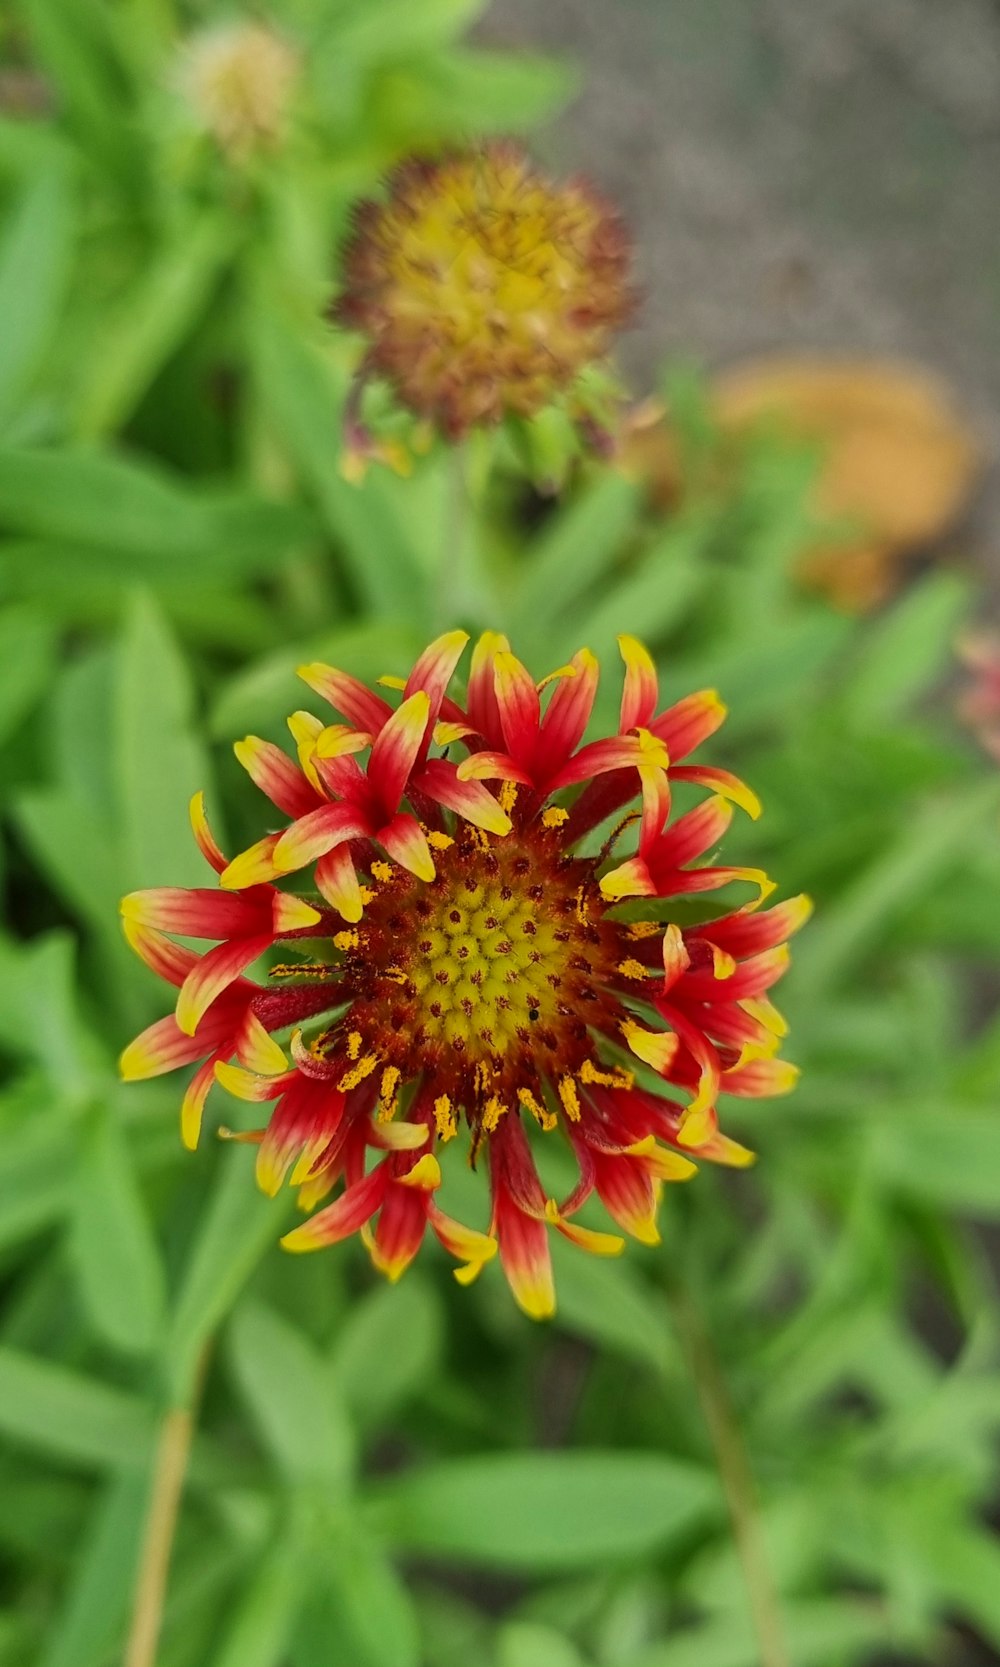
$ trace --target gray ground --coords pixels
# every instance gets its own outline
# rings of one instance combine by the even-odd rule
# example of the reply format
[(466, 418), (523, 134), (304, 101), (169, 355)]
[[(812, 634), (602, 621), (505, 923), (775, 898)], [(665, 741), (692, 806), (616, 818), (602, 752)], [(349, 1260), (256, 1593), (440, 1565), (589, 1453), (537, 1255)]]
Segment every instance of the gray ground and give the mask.
[(775, 348), (806, 347), (889, 354), (914, 360), (946, 376), (982, 437), (992, 465), (969, 535), (994, 576), (1000, 576), (1000, 8), (999, 0), (494, 0), (480, 34), (494, 44), (564, 52), (581, 64), (587, 78), (583, 95), (540, 145), (551, 160), (588, 171), (621, 203), (637, 235), (646, 294), (641, 329), (626, 343), (623, 359), (637, 382), (647, 382), (665, 354), (681, 354), (711, 365)]

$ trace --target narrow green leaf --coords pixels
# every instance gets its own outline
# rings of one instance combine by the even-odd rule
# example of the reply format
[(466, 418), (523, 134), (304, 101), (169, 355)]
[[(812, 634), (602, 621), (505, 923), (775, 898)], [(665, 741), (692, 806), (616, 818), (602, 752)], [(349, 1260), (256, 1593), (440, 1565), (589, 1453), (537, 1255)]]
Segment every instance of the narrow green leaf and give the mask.
[(206, 867), (192, 839), (187, 808), (194, 792), (210, 787), (209, 762), (193, 730), (193, 693), (187, 668), (157, 605), (148, 594), (139, 594), (129, 608), (120, 650), (115, 701), (115, 759), (120, 820), (122, 888), (167, 884), (206, 884)]
[(500, 1629), (497, 1639), (497, 1667), (584, 1667), (583, 1659), (572, 1642), (548, 1626), (524, 1621), (508, 1623)]
[(324, 521), (343, 552), (354, 588), (365, 605), (391, 615), (426, 619), (427, 589), (418, 555), (383, 470), (372, 467), (361, 484), (348, 484), (339, 472), (343, 397), (322, 357), (273, 314), (259, 318), (255, 343), (260, 400), (272, 419), (277, 434), (315, 498)]
[(581, 1255), (576, 1249), (559, 1240), (552, 1244), (559, 1304), (559, 1326), (663, 1375), (676, 1363), (677, 1353), (665, 1308), (659, 1306), (644, 1283), (640, 1272), (622, 1261), (612, 1261)]
[(333, 1376), (354, 1416), (367, 1428), (380, 1426), (405, 1402), (429, 1382), (440, 1362), (443, 1332), (441, 1305), (434, 1287), (412, 1272), (404, 1283), (376, 1288), (355, 1304), (338, 1333), (332, 1357)]
[(0, 611), (0, 663), (3, 667), (3, 676), (0, 682), (0, 742), (5, 741), (31, 712), (45, 691), (56, 665), (56, 643), (54, 625), (37, 608), (14, 606)]
[(96, 335), (75, 402), (74, 431), (80, 438), (91, 439), (120, 427), (142, 397), (152, 381), (199, 318), (235, 241), (231, 222), (206, 214), (195, 225), (179, 231), (173, 244), (151, 254), (144, 274), (129, 292), (121, 309)]
[(285, 1527), (246, 1583), (242, 1596), (219, 1644), (212, 1654), (213, 1667), (283, 1667), (288, 1659), (288, 1647), (306, 1584), (308, 1569), (300, 1536)]
[(301, 1332), (266, 1307), (245, 1302), (239, 1308), (230, 1328), (231, 1356), (235, 1375), (268, 1447), (289, 1478), (305, 1483), (313, 1480), (338, 1492), (343, 1489), (352, 1465), (353, 1441), (350, 1426), (324, 1361)]
[[(891, 1643), (890, 1625), (881, 1605), (860, 1600), (830, 1598), (785, 1605), (782, 1617), (791, 1659), (797, 1667), (840, 1667), (841, 1663), (865, 1659), (873, 1648)], [(631, 1667), (760, 1667), (760, 1649), (749, 1616), (731, 1615), (677, 1633), (673, 1638), (634, 1658)]]
[(153, 1410), (135, 1397), (46, 1360), (0, 1346), (0, 1428), (13, 1441), (37, 1447), (57, 1458), (88, 1468), (143, 1466), (148, 1457), (155, 1430)]
[(914, 699), (936, 683), (952, 657), (954, 635), (970, 601), (971, 588), (968, 580), (954, 573), (938, 572), (922, 581), (879, 620), (863, 644), (844, 686), (844, 700), (850, 717), (862, 730), (866, 725), (891, 723)]
[(881, 938), (891, 918), (961, 860), (964, 851), (1000, 805), (1000, 786), (989, 780), (950, 800), (938, 800), (926, 805), (840, 897), (817, 916), (796, 951), (795, 1000), (816, 1001), (822, 989), (834, 983)]
[(136, 1553), (146, 1509), (148, 1489), (146, 1478), (137, 1472), (113, 1478), (96, 1501), (73, 1571), (66, 1602), (48, 1636), (39, 1667), (103, 1667), (124, 1625), (134, 1583)]
[(216, 1186), (191, 1247), (175, 1307), (164, 1354), (174, 1402), (182, 1405), (188, 1396), (202, 1348), (230, 1310), (247, 1278), (266, 1250), (277, 1242), (287, 1215), (287, 1201), (265, 1199), (255, 1187), (254, 1156), (242, 1147), (221, 1153)]
[(536, 1573), (587, 1567), (609, 1560), (619, 1563), (657, 1550), (718, 1510), (716, 1479), (698, 1467), (651, 1453), (579, 1451), (484, 1456), (433, 1465), (384, 1486), (377, 1494), (381, 1518), (391, 1536), (407, 1551), (451, 1557), (461, 1562)]
[(565, 506), (555, 510), (551, 521), (529, 549), (523, 560), (522, 576), (509, 608), (509, 631), (518, 645), (529, 639), (533, 649), (547, 648), (551, 653), (553, 620), (614, 564), (631, 529), (639, 496), (639, 486), (616, 473), (601, 473)]
[(878, 1120), (873, 1131), (872, 1151), (878, 1174), (888, 1184), (912, 1196), (926, 1200), (948, 1211), (961, 1211), (994, 1219), (1000, 1212), (1000, 1120), (992, 1108), (982, 1110), (950, 1105), (946, 1098), (932, 1106), (893, 1107), (893, 1116)]
[(329, 1619), (340, 1650), (335, 1652), (327, 1631), (328, 1649), (355, 1667), (420, 1667), (422, 1659), (416, 1617), (408, 1590), (379, 1546), (353, 1521), (348, 1522), (347, 1531), (332, 1541), (328, 1539), (319, 1553), (321, 1565), (314, 1578), (317, 1585), (328, 1585)]
[(74, 205), (64, 167), (51, 165), (37, 174), (10, 215), (0, 247), (0, 316), (3, 320), (4, 349), (0, 359), (0, 429), (14, 412), (48, 348), (57, 324), (70, 269), (75, 231)]
[(165, 1297), (163, 1269), (130, 1154), (117, 1124), (103, 1112), (86, 1140), (79, 1173), (71, 1245), (82, 1294), (95, 1327), (114, 1346), (126, 1352), (145, 1353), (154, 1347), (163, 1324)]

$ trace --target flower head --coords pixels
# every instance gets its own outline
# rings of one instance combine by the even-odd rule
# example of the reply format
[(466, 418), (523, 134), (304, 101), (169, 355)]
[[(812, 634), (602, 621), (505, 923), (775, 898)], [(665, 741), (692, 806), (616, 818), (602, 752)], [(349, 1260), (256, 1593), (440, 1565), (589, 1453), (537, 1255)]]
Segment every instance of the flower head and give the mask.
[(495, 141), (471, 151), (405, 162), (389, 177), (386, 200), (361, 202), (344, 255), (344, 286), (332, 312), (337, 321), (366, 335), (369, 344), (364, 371), (386, 377), (404, 405), (434, 421), (451, 439), (510, 414), (528, 418), (569, 389), (585, 368), (604, 356), (612, 335), (631, 314), (630, 245), (617, 214), (580, 181), (557, 186), (537, 172), (518, 145)]
[(197, 34), (185, 44), (181, 76), (182, 85), (193, 113), (225, 153), (240, 160), (279, 141), (285, 129), (291, 93), (299, 73), (299, 58), (293, 48), (273, 30), (259, 23), (237, 22), (215, 26)]
[[(257, 1179), (272, 1194), (289, 1178), (306, 1210), (328, 1201), (282, 1241), (292, 1250), (317, 1249), (360, 1231), (377, 1267), (396, 1279), (416, 1254), (428, 1227), (455, 1258), (465, 1283), (497, 1252), (519, 1304), (537, 1317), (554, 1310), (549, 1231), (599, 1254), (616, 1254), (624, 1240), (576, 1219), (592, 1194), (621, 1231), (653, 1244), (662, 1184), (690, 1177), (699, 1158), (740, 1166), (752, 1155), (719, 1131), (717, 1098), (779, 1094), (794, 1085), (795, 1069), (776, 1058), (786, 1028), (768, 993), (787, 966), (786, 940), (808, 915), (806, 898), (762, 908), (772, 886), (759, 870), (707, 862), (737, 807), (757, 815), (754, 794), (727, 770), (683, 761), (717, 729), (725, 712), (713, 691), (697, 693), (660, 712), (655, 668), (639, 642), (621, 638), (626, 672), (617, 733), (584, 743), (598, 682), (598, 663), (586, 649), (537, 685), (501, 635), (486, 633), (475, 648), (464, 706), (446, 692), (467, 639), (455, 631), (430, 644), (391, 703), (338, 669), (309, 664), (300, 673), (343, 722), (299, 712), (289, 720), (298, 759), (253, 736), (236, 744), (239, 759), (286, 822), (227, 863), (194, 801), (195, 835), (220, 880), (216, 889), (138, 891), (122, 902), (126, 931), (138, 953), (180, 991), (174, 1014), (151, 1026), (122, 1056), (126, 1077), (145, 1077), (201, 1060), (184, 1104), (183, 1137), (193, 1147), (208, 1089), (216, 1079), (240, 1099), (273, 1107), (265, 1128), (236, 1137), (258, 1142)], [(464, 1128), (474, 1158), (485, 1150), (493, 1209), (483, 1230), (456, 1222), (437, 1205), (442, 1155)], [(535, 1148), (562, 1136), (578, 1176), (567, 1197), (549, 1196), (536, 1169)], [(704, 921), (704, 896), (734, 884), (748, 889), (748, 899)], [(709, 791), (684, 814), (673, 816), (674, 785)], [(203, 957), (172, 943), (169, 933), (217, 940)], [(261, 984), (247, 974), (280, 941), (281, 958)], [(308, 900), (281, 883), (311, 868)], [(600, 826), (634, 803), (598, 850)], [(636, 834), (631, 855), (615, 849), (628, 830)], [(676, 906), (682, 896), (702, 899), (696, 912)]]
[(994, 760), (1000, 761), (1000, 631), (983, 631), (965, 635), (957, 644), (958, 657), (972, 676), (962, 693), (957, 708), (960, 719)]

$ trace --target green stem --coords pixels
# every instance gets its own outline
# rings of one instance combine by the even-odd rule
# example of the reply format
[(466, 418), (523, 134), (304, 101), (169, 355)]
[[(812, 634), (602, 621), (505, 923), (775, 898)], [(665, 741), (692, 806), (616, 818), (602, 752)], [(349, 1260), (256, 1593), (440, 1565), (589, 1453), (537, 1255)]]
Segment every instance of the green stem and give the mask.
[(155, 1667), (162, 1624), (170, 1563), (195, 1426), (196, 1408), (202, 1373), (199, 1369), (197, 1386), (188, 1404), (169, 1407), (161, 1423), (154, 1460), (149, 1499), (135, 1583), (131, 1618), (122, 1667)]
[(711, 1439), (730, 1518), (736, 1550), (740, 1562), (758, 1648), (760, 1667), (791, 1667), (778, 1592), (773, 1581), (760, 1518), (756, 1488), (747, 1450), (712, 1341), (690, 1296), (679, 1284), (672, 1284), (669, 1293), (675, 1323)]
[(435, 612), (438, 628), (443, 629), (453, 626), (462, 615), (465, 604), (465, 588), (469, 538), (471, 529), (471, 495), (466, 473), (466, 454), (461, 444), (454, 444), (449, 458), (446, 530), (438, 567)]

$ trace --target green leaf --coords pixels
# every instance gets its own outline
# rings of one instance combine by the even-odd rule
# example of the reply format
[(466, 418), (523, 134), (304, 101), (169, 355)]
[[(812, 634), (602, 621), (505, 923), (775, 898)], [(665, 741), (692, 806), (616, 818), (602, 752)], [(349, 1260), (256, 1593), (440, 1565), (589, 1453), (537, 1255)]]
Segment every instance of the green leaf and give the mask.
[(213, 1667), (283, 1667), (288, 1660), (288, 1647), (302, 1600), (308, 1573), (301, 1533), (286, 1526), (246, 1582), (239, 1602), (222, 1639), (212, 1654)]
[[(859, 1600), (830, 1598), (784, 1605), (781, 1619), (788, 1641), (789, 1659), (798, 1667), (839, 1667), (847, 1661), (866, 1659), (871, 1649), (891, 1642), (889, 1625), (880, 1605)], [(748, 1617), (732, 1615), (676, 1633), (672, 1639), (634, 1658), (629, 1667), (760, 1667), (760, 1647)]]
[(380, 1548), (351, 1519), (342, 1535), (326, 1541), (318, 1555), (322, 1565), (313, 1577), (317, 1585), (328, 1583), (329, 1612), (327, 1627), (327, 1660), (332, 1656), (351, 1663), (351, 1667), (420, 1667), (422, 1657), (415, 1613), (406, 1587)]
[(136, 1397), (53, 1363), (6, 1347), (0, 1347), (0, 1427), (11, 1440), (39, 1448), (58, 1459), (89, 1468), (144, 1466), (155, 1434), (152, 1410)]
[(119, 313), (98, 330), (87, 363), (82, 367), (81, 384), (75, 403), (74, 431), (80, 438), (94, 438), (120, 426), (199, 317), (232, 249), (234, 238), (232, 223), (206, 214), (197, 223), (178, 232), (174, 244), (150, 254), (144, 275), (128, 293)]
[(135, 1577), (135, 1559), (147, 1505), (148, 1485), (144, 1475), (124, 1474), (111, 1480), (94, 1505), (74, 1568), (66, 1602), (50, 1632), (38, 1667), (103, 1667), (125, 1622)]
[(31, 712), (46, 689), (56, 666), (56, 643), (54, 626), (38, 608), (13, 606), (0, 611), (0, 663), (3, 667), (3, 677), (0, 683), (0, 742), (5, 741)]
[(865, 726), (890, 724), (921, 693), (936, 683), (952, 658), (954, 634), (969, 605), (971, 588), (967, 579), (954, 573), (940, 572), (924, 580), (892, 607), (865, 642), (845, 683), (844, 700), (849, 715), (862, 731)]
[(61, 310), (72, 257), (75, 229), (75, 211), (63, 166), (47, 166), (30, 182), (9, 218), (0, 248), (0, 317), (3, 321), (4, 351), (0, 358), (0, 430), (13, 414), (51, 342)]
[(945, 1098), (931, 1106), (892, 1107), (893, 1116), (878, 1120), (873, 1131), (872, 1152), (878, 1173), (884, 1182), (912, 1196), (928, 1200), (946, 1211), (961, 1211), (990, 1218), (1000, 1215), (1000, 1120), (993, 1109), (985, 1110), (951, 1106)]
[(652, 1453), (579, 1451), (493, 1455), (433, 1465), (384, 1486), (377, 1495), (386, 1528), (405, 1550), (475, 1564), (534, 1573), (567, 1570), (648, 1555), (683, 1534), (719, 1508), (716, 1480), (701, 1468)]
[(402, 1404), (427, 1385), (440, 1364), (444, 1321), (435, 1287), (412, 1272), (404, 1283), (376, 1288), (355, 1304), (338, 1333), (332, 1359), (333, 1376), (353, 1414), (365, 1428), (377, 1428), (388, 1420)]
[(106, 1060), (79, 1018), (76, 982), (76, 943), (69, 932), (60, 929), (26, 944), (0, 938), (0, 1042), (11, 1055), (36, 1061), (50, 1083), (71, 1105), (80, 1103), (105, 1081)]
[(235, 1375), (269, 1449), (290, 1480), (313, 1481), (338, 1493), (343, 1490), (352, 1466), (353, 1440), (347, 1418), (324, 1362), (304, 1335), (272, 1311), (260, 1305), (243, 1302), (230, 1328), (231, 1356)]
[(817, 1000), (822, 990), (838, 980), (879, 941), (889, 921), (956, 864), (1000, 803), (1000, 786), (988, 780), (949, 800), (938, 799), (926, 805), (902, 827), (894, 842), (879, 854), (834, 903), (820, 911), (796, 951), (795, 1000), (805, 1003)]
[(50, 451), (9, 446), (0, 448), (0, 517), (9, 531), (105, 552), (110, 548), (130, 556), (135, 566), (135, 577), (156, 581), (165, 563), (203, 579), (240, 576), (273, 568), (275, 560), (309, 531), (311, 524), (301, 511), (247, 494), (205, 494), (180, 486), (168, 472), (112, 454), (87, 451)]
[(296, 666), (315, 659), (335, 665), (370, 683), (386, 671), (410, 668), (424, 642), (413, 627), (391, 625), (375, 620), (329, 632), (293, 647), (284, 647), (252, 663), (223, 686), (210, 714), (211, 734), (228, 740), (247, 729), (276, 733), (283, 731), (286, 717), (305, 701), (315, 703), (316, 697), (295, 677)]
[(584, 1667), (583, 1659), (572, 1642), (549, 1627), (531, 1622), (511, 1622), (501, 1628), (497, 1637), (497, 1667)]
[(320, 513), (343, 553), (358, 597), (370, 609), (427, 622), (427, 590), (419, 557), (384, 469), (372, 467), (361, 484), (347, 483), (339, 472), (343, 397), (322, 357), (274, 315), (263, 315), (258, 319), (255, 346), (259, 397), (281, 441), (316, 500)]
[(509, 630), (521, 653), (522, 644), (530, 641), (530, 651), (553, 652), (553, 620), (614, 563), (631, 531), (639, 496), (639, 487), (616, 473), (600, 473), (567, 504), (554, 511), (551, 522), (530, 547), (523, 561), (521, 582), (515, 590), (509, 613)]
[(560, 1239), (552, 1245), (558, 1295), (559, 1326), (661, 1374), (668, 1372), (678, 1357), (665, 1308), (659, 1305), (645, 1285), (640, 1272), (625, 1263), (583, 1255)]
[(229, 1312), (242, 1287), (265, 1251), (277, 1242), (287, 1215), (287, 1200), (264, 1199), (255, 1186), (253, 1155), (238, 1147), (221, 1153), (215, 1189), (191, 1246), (174, 1309), (165, 1354), (174, 1403), (186, 1403), (204, 1345)]
[(79, 1173), (71, 1243), (82, 1294), (96, 1329), (114, 1346), (126, 1352), (148, 1353), (158, 1340), (164, 1317), (165, 1282), (157, 1247), (129, 1152), (114, 1118), (103, 1112), (86, 1141)]
[(193, 732), (193, 694), (187, 668), (154, 599), (141, 593), (130, 604), (120, 648), (115, 697), (115, 750), (123, 890), (135, 886), (206, 884), (206, 868), (191, 835), (187, 808), (193, 793), (210, 785), (209, 761)]

